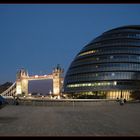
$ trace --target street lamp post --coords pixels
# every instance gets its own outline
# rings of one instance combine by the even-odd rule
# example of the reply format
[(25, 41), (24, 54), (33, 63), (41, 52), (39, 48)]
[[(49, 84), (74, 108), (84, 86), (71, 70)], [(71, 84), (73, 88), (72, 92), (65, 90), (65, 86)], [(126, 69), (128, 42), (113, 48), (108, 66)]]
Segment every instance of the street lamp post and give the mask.
[(51, 98), (52, 100), (52, 94), (51, 89), (49, 93)]

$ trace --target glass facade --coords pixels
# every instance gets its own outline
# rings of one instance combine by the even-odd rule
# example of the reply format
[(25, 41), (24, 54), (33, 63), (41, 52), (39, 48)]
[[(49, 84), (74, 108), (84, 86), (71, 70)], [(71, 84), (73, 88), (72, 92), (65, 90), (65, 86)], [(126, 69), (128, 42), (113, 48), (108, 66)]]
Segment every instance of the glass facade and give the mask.
[(129, 99), (129, 95), (131, 91), (136, 90), (140, 90), (140, 33), (140, 25), (133, 25), (131, 26), (125, 26), (113, 29), (103, 33), (103, 34), (98, 37), (94, 39), (88, 44), (77, 54), (75, 58), (72, 62), (66, 74), (64, 81), (64, 92), (70, 94), (81, 94), (86, 93), (84, 94), (98, 93), (104, 92), (107, 98), (115, 98), (120, 97), (120, 92), (125, 98)]

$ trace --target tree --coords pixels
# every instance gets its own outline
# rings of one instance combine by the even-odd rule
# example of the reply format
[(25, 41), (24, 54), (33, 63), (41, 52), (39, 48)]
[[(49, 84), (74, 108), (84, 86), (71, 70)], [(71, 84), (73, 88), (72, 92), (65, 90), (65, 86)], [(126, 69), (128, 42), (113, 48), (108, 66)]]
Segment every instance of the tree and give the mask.
[(1, 93), (8, 89), (13, 83), (11, 82), (7, 82), (1, 85), (0, 86), (0, 93)]

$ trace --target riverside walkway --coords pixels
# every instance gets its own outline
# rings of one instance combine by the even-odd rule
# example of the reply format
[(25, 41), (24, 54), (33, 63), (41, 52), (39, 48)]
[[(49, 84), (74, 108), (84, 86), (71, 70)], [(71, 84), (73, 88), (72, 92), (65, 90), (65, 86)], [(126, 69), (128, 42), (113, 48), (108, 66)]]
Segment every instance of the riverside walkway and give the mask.
[(17, 105), (8, 105), (4, 108), (0, 110), (0, 136), (140, 136), (140, 103), (127, 103), (120, 107), (119, 103), (114, 101), (115, 102), (95, 102), (91, 104), (90, 102), (86, 102), (85, 104), (82, 102), (77, 105), (73, 104), (69, 105), (23, 105), (25, 104)]

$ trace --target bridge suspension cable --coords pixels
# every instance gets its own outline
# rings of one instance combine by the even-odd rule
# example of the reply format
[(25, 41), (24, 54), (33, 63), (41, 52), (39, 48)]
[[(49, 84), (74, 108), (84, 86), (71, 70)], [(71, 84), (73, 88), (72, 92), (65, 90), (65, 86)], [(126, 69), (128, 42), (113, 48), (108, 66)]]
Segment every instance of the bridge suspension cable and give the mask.
[(1, 93), (1, 96), (12, 96), (16, 94), (16, 82), (14, 82), (8, 89)]

